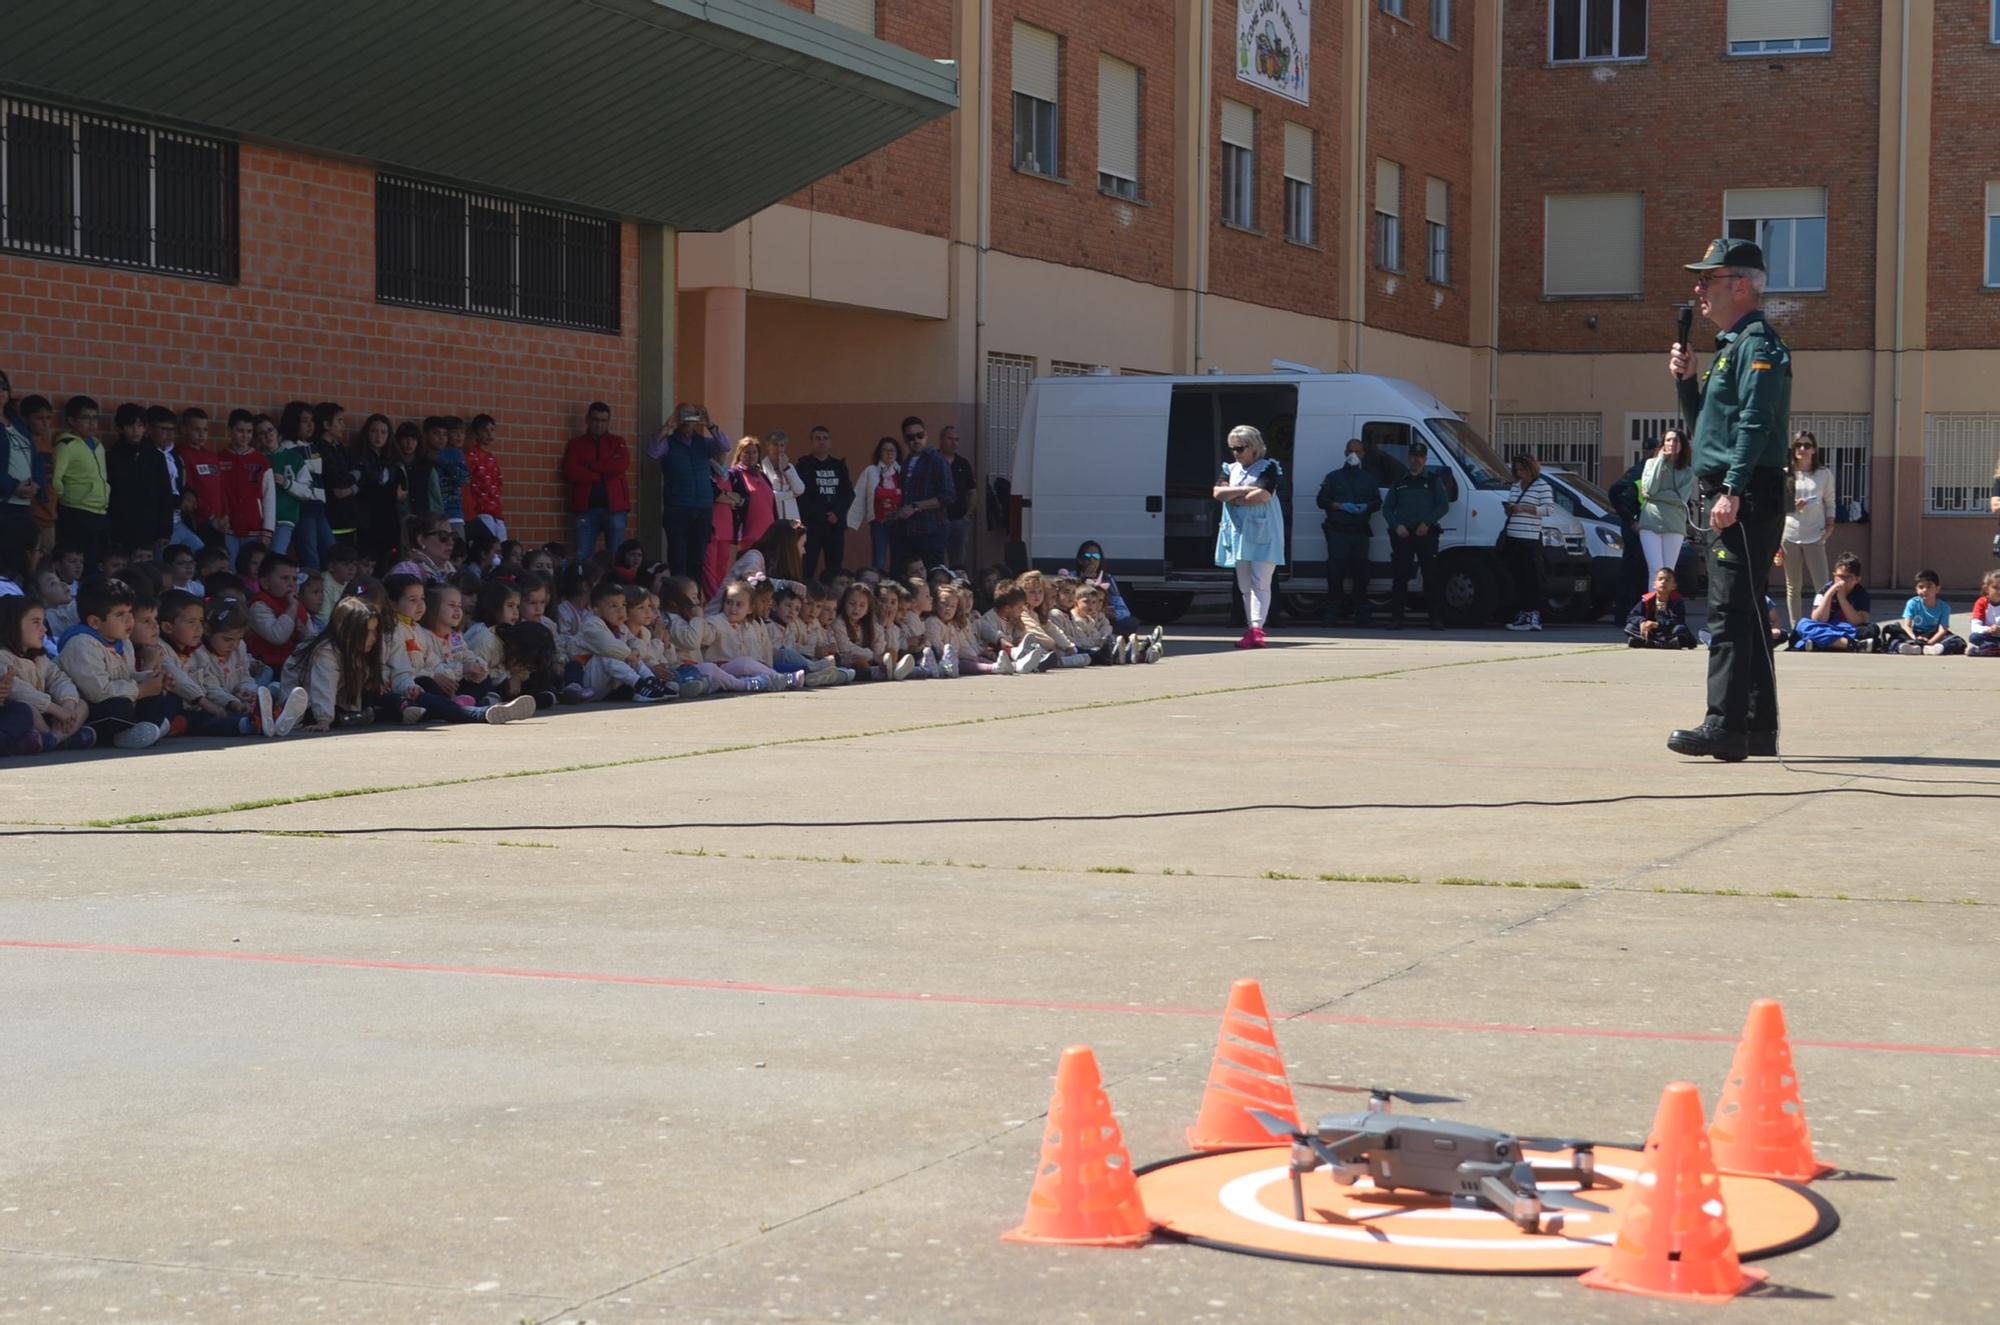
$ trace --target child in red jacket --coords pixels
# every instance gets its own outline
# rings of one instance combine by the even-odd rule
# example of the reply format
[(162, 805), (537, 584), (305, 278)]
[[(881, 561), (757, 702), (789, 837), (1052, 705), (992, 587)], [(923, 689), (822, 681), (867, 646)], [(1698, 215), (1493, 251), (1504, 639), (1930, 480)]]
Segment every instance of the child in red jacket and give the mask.
[(1625, 626), (1629, 648), (1691, 649), (1697, 647), (1697, 640), (1686, 623), (1684, 598), (1677, 592), (1677, 582), (1673, 569), (1662, 567), (1655, 575), (1653, 591), (1643, 596), (1631, 611)]
[(253, 657), (274, 671), (280, 671), (296, 648), (311, 639), (313, 634), (308, 610), (297, 593), (299, 564), (286, 554), (273, 552), (266, 555), (261, 567), (259, 588), (249, 604), (249, 632), (245, 640)]

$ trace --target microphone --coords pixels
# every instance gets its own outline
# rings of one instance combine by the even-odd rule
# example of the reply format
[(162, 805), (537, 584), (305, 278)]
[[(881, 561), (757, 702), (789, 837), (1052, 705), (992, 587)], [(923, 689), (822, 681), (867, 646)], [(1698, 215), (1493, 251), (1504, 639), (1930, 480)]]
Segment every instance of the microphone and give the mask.
[(1694, 308), (1692, 302), (1685, 302), (1678, 305), (1679, 311), (1677, 329), (1677, 343), (1685, 350), (1690, 349), (1689, 340), (1694, 312)]

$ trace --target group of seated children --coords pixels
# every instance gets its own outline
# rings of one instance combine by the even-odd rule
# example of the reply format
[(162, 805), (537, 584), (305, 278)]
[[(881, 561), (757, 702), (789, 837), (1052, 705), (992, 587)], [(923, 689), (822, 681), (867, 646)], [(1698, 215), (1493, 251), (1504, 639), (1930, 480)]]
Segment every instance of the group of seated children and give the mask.
[(1160, 631), (1114, 627), (1103, 586), (1078, 579), (988, 570), (979, 586), (940, 566), (899, 582), (870, 571), (811, 584), (766, 573), (796, 564), (775, 545), (745, 552), (720, 592), (705, 603), (694, 581), (642, 563), (641, 548), (562, 566), (560, 548), (508, 549), (497, 564), (427, 576), (405, 561), (378, 581), (342, 547), (328, 576), (305, 576), (286, 554), (266, 553), (250, 579), (216, 567), (199, 583), (149, 564), (130, 567), (147, 592), (102, 574), (71, 588), (56, 557), (26, 578), (32, 594), (0, 597), (0, 753), (28, 754), (106, 744), (134, 750), (177, 735), (273, 737), (381, 722), (507, 723), (562, 704), (614, 701), (649, 703), (710, 693), (766, 692), (876, 680), (1022, 674), (1084, 665), (1157, 661), (1164, 649)]
[[(1877, 623), (1871, 619), (1872, 596), (1861, 581), (1862, 565), (1852, 553), (1836, 558), (1830, 581), (1815, 599), (1812, 612), (1787, 631), (1779, 622), (1775, 605), (1767, 596), (1765, 606), (1772, 643), (1799, 651), (1873, 652), (1939, 656), (1943, 655), (2000, 656), (2000, 570), (1985, 574), (1982, 594), (1973, 606), (1969, 635), (1962, 637), (1951, 630), (1951, 608), (1941, 599), (1941, 579), (1934, 570), (1920, 570), (1899, 620)], [(1654, 587), (1633, 609), (1624, 627), (1630, 648), (1695, 648), (1699, 642), (1686, 623), (1684, 600), (1676, 590), (1673, 570), (1663, 568), (1655, 574)]]

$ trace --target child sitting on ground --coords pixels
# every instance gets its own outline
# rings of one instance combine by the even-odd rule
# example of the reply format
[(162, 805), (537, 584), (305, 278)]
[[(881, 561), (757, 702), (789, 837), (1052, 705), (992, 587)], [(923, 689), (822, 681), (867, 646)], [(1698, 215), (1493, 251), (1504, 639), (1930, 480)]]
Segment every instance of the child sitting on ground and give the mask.
[(817, 630), (816, 624), (807, 624), (804, 599), (788, 584), (773, 593), (766, 626), (773, 646), (772, 666), (781, 671), (803, 673), (805, 687), (816, 688), (852, 681), (852, 674), (839, 667), (830, 652), (809, 651)]
[(1966, 647), (1965, 641), (1950, 631), (1950, 608), (1940, 600), (1941, 581), (1935, 570), (1923, 569), (1916, 575), (1913, 595), (1906, 603), (1901, 620), (1884, 624), (1881, 629), (1881, 647), (1884, 652), (1935, 656), (1962, 653)]
[(582, 667), (582, 685), (597, 699), (628, 699), (635, 703), (650, 704), (678, 697), (678, 686), (660, 679), (649, 671), (642, 673), (626, 631), (628, 612), (625, 584), (609, 577), (593, 587), (588, 594), (590, 611), (584, 616), (573, 640), (572, 660)]
[(36, 599), (44, 609), (46, 628), (50, 637), (57, 640), (79, 621), (74, 592), (70, 583), (64, 578), (59, 564), (46, 562), (32, 574), (32, 587)]
[(499, 688), (489, 683), (491, 666), (467, 645), (461, 630), (464, 620), (463, 591), (454, 585), (427, 582), (425, 586), (425, 609), (421, 624), (432, 637), (432, 648), (447, 669), (457, 675), (460, 694), (472, 696), (476, 704), (488, 704), (500, 699)]
[(1055, 597), (1050, 580), (1039, 571), (1031, 570), (1017, 578), (1016, 584), (1023, 592), (1025, 598), (1022, 622), (1032, 633), (1037, 632), (1047, 641), (1043, 646), (1050, 650), (1056, 666), (1067, 668), (1089, 665), (1089, 658), (1080, 651), (1062, 628), (1057, 618)]
[(970, 587), (944, 582), (933, 589), (935, 608), (932, 619), (942, 643), (939, 663), (942, 676), (955, 678), (962, 675), (991, 674), (997, 669), (995, 663), (982, 659), (980, 644), (969, 615), (972, 602)]
[(1982, 581), (1983, 593), (1974, 606), (1967, 638), (1969, 655), (1983, 657), (2000, 656), (2000, 570), (1987, 572)]
[(658, 601), (651, 591), (638, 583), (624, 585), (627, 610), (625, 640), (633, 652), (633, 665), (637, 671), (678, 687), (677, 661), (661, 628)]
[(704, 617), (702, 624), (702, 656), (726, 673), (751, 682), (747, 688), (754, 692), (798, 688), (803, 685), (803, 673), (781, 673), (757, 657), (767, 639), (762, 624), (752, 620), (753, 586), (743, 580), (731, 580), (724, 587), (721, 612)]
[(464, 645), (487, 665), (490, 673), (504, 666), (504, 649), (498, 633), (501, 627), (516, 624), (521, 620), (522, 595), (516, 587), (493, 579), (483, 584), (477, 594), (473, 613), (474, 622), (464, 630)]
[(270, 669), (280, 669), (293, 650), (313, 634), (309, 612), (297, 594), (299, 564), (286, 554), (273, 552), (264, 558), (259, 583), (248, 604), (249, 634), (246, 638), (253, 657)]
[(1673, 569), (1662, 566), (1655, 574), (1653, 590), (1641, 597), (1628, 616), (1624, 629), (1630, 648), (1689, 649), (1697, 647), (1696, 638), (1686, 623), (1685, 600), (1677, 589), (1677, 578)]
[(286, 684), (302, 688), (308, 696), (307, 719), (302, 730), (317, 732), (372, 723), (383, 714), (394, 720), (402, 706), (398, 698), (387, 693), (380, 612), (363, 596), (351, 596), (336, 603), (326, 628), (288, 659), (283, 676)]
[(88, 707), (87, 719), (100, 743), (106, 740), (121, 750), (145, 749), (157, 743), (180, 714), (181, 703), (166, 691), (166, 680), (160, 673), (142, 672), (135, 664), (136, 647), (132, 638), (136, 622), (133, 590), (117, 579), (97, 579), (85, 585), (77, 600), (83, 621), (66, 632), (59, 645), (58, 663)]
[[(241, 705), (240, 712), (258, 716), (260, 730), (271, 729), (278, 735), (288, 735), (304, 718), (308, 698), (300, 687), (285, 684), (280, 677), (260, 684), (259, 667), (246, 648), (247, 612), (241, 602), (229, 599), (203, 606), (202, 647), (195, 654), (189, 670), (212, 697), (229, 696)], [(267, 707), (271, 712), (270, 722), (264, 722)]]
[[(437, 719), (448, 722), (483, 722), (496, 725), (533, 716), (536, 701), (526, 696), (503, 703), (462, 705), (457, 701), (462, 677), (459, 668), (448, 659), (436, 633), (422, 623), (431, 610), (425, 581), (411, 574), (392, 574), (383, 584), (394, 619), (388, 638), (381, 647), (383, 687), (389, 697), (401, 701), (400, 719), (408, 724)], [(456, 598), (457, 590), (448, 590)]]
[(1861, 583), (1862, 568), (1859, 558), (1850, 552), (1836, 558), (1831, 579), (1816, 600), (1810, 616), (1798, 622), (1793, 633), (1794, 649), (1809, 651), (1835, 651), (1864, 653), (1872, 651), (1878, 630), (1870, 621), (1871, 595)]
[(899, 676), (883, 667), (883, 636), (874, 593), (864, 581), (851, 582), (839, 601), (832, 632), (837, 663), (856, 672), (858, 678), (879, 679), (904, 679), (915, 666), (910, 662)]
[(920, 575), (910, 577), (901, 590), (902, 610), (898, 626), (907, 651), (916, 657), (915, 675), (935, 678), (943, 675), (939, 656), (942, 649), (942, 635), (934, 626), (935, 603), (928, 581)]
[(299, 724), (308, 702), (303, 690), (287, 690), (282, 711), (276, 711), (271, 693), (249, 682), (247, 663), (237, 670), (240, 689), (228, 685), (227, 664), (209, 666), (211, 638), (216, 649), (234, 655), (242, 645), (248, 614), (232, 599), (209, 609), (191, 593), (169, 589), (160, 599), (158, 614), (163, 646), (159, 660), (171, 693), (181, 700), (192, 736), (285, 736)]
[(741, 692), (749, 689), (748, 681), (725, 671), (702, 657), (703, 618), (699, 585), (687, 576), (669, 576), (662, 581), (659, 601), (661, 612), (660, 628), (670, 656), (677, 667), (676, 678), (684, 697), (717, 692)]
[(88, 708), (70, 679), (47, 654), (45, 636), (46, 611), (41, 604), (23, 596), (0, 597), (0, 676), (12, 677), (7, 702), (25, 705), (30, 711), (30, 731), (15, 738), (14, 754), (36, 754), (58, 749), (83, 749), (95, 745), (96, 732), (85, 724)]
[(1100, 665), (1131, 661), (1149, 662), (1154, 659), (1150, 644), (1133, 655), (1130, 644), (1121, 650), (1112, 624), (1106, 613), (1106, 594), (1095, 584), (1085, 584), (1073, 589), (1073, 610), (1069, 615), (1068, 634), (1077, 648), (1091, 657), (1092, 662)]
[(1027, 594), (1016, 581), (1002, 579), (993, 592), (993, 606), (977, 621), (976, 627), (983, 650), (992, 653), (997, 674), (1033, 673), (1055, 665), (1055, 645), (1053, 639), (1027, 614)]

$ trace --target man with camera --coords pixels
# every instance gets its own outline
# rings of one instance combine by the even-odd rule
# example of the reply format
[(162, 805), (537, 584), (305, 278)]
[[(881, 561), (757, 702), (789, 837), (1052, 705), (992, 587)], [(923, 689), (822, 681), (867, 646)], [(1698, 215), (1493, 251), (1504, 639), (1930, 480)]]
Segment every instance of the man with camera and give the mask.
[(647, 443), (647, 454), (659, 465), (661, 473), (662, 516), (666, 542), (666, 558), (672, 572), (701, 582), (714, 524), (717, 495), (714, 460), (726, 447), (726, 439), (699, 404), (680, 405), (668, 423)]
[(1782, 536), (1792, 369), (1788, 348), (1759, 308), (1767, 273), (1761, 247), (1746, 240), (1714, 239), (1701, 260), (1686, 267), (1697, 274), (1695, 296), (1700, 313), (1718, 328), (1715, 358), (1698, 377), (1692, 346), (1676, 342), (1669, 357), (1683, 415), (1692, 432), (1693, 466), (1713, 536), (1708, 549), (1708, 627), (1710, 634), (1706, 719), (1697, 728), (1672, 731), (1666, 744), (1678, 754), (1737, 762), (1751, 755), (1775, 756), (1778, 751), (1778, 709), (1774, 660), (1765, 630), (1763, 603), (1767, 573)]

